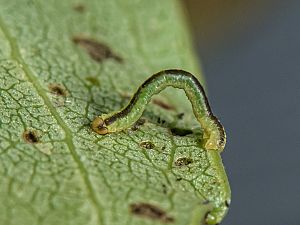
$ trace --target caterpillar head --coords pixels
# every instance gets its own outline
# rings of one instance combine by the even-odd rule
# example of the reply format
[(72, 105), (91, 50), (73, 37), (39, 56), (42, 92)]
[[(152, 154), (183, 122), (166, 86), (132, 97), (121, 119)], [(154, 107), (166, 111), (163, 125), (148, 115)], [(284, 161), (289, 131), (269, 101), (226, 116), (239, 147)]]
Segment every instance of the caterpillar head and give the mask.
[(93, 121), (91, 125), (91, 128), (97, 133), (101, 135), (104, 135), (108, 133), (108, 129), (105, 123), (103, 118), (99, 116), (100, 117), (96, 117)]

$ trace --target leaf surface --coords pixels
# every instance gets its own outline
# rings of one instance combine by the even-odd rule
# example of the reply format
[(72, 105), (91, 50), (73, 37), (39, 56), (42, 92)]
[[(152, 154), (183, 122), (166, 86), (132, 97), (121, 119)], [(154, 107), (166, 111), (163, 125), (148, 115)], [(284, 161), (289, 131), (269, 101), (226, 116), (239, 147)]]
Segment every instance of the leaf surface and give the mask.
[(116, 110), (127, 104), (130, 97), (142, 82), (152, 74), (164, 69), (177, 68), (187, 70), (195, 74), (199, 73), (179, 4), (173, 0), (158, 1), (101, 1), (91, 0), (79, 2), (66, 0), (34, 1), (8, 1), (0, 0), (0, 212), (0, 224), (23, 225), (58, 224), (117, 225), (170, 224), (202, 224), (206, 214), (221, 197), (230, 193), (225, 173), (218, 153), (205, 151), (201, 147), (200, 135), (190, 129), (198, 126), (184, 92), (169, 89), (161, 94), (148, 106), (143, 118), (145, 122), (128, 131), (102, 136), (95, 134), (90, 128), (91, 121), (98, 115)]

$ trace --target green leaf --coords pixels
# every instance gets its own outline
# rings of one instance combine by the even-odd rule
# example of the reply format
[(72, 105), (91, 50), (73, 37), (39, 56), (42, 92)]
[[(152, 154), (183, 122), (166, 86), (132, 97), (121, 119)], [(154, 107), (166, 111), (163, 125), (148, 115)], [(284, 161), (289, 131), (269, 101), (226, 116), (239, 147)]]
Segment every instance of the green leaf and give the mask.
[(0, 224), (21, 225), (83, 224), (94, 225), (135, 225), (168, 223), (173, 224), (203, 224), (205, 215), (229, 198), (230, 191), (219, 153), (202, 150), (197, 129), (190, 129), (199, 126), (193, 117), (190, 105), (183, 92), (170, 89), (155, 97), (155, 101), (148, 106), (142, 122), (133, 129), (111, 135), (99, 136), (90, 130), (90, 123), (97, 115), (120, 109), (143, 81), (154, 73), (163, 69), (178, 68), (200, 74), (191, 48), (190, 39), (182, 14), (180, 4), (174, 0), (154, 1), (141, 0), (127, 1), (120, 0), (108, 1), (91, 0), (82, 2), (65, 0), (35, 1), (10, 1), (0, 0), (0, 220)]

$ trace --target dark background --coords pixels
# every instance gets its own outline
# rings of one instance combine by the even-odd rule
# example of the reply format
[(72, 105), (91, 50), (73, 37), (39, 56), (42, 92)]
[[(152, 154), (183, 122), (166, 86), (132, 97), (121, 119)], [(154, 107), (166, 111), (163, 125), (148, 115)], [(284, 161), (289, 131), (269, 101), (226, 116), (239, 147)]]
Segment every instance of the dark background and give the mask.
[(221, 225), (300, 225), (300, 139), (299, 135), (300, 115), (300, 0), (253, 0), (249, 1), (235, 0), (185, 0), (191, 29), (194, 33), (195, 46), (197, 47), (204, 73), (206, 78), (210, 101), (215, 113), (221, 120), (227, 131), (228, 143), (222, 155), (227, 174), (229, 178), (232, 190), (232, 202), (229, 213)]

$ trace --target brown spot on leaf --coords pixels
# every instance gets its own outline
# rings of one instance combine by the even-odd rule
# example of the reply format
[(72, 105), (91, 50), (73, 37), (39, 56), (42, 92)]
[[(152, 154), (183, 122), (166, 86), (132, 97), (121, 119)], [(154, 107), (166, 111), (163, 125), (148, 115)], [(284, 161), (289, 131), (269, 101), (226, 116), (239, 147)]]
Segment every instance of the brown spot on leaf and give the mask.
[(167, 194), (167, 186), (164, 184), (162, 184), (163, 193), (166, 194)]
[(123, 61), (123, 59), (119, 56), (114, 53), (113, 52), (108, 46), (104, 44), (90, 38), (76, 36), (72, 39), (75, 44), (78, 45), (84, 49), (85, 49), (92, 59), (96, 61), (101, 63), (104, 60), (110, 58), (115, 60), (120, 63), (124, 62)]
[(85, 78), (85, 79), (91, 83), (91, 84), (95, 86), (99, 86), (100, 84), (98, 78), (93, 76), (89, 76)]
[(80, 13), (83, 13), (85, 10), (86, 9), (84, 5), (80, 3), (76, 4), (73, 6), (73, 8), (74, 10)]
[(66, 97), (67, 95), (67, 91), (63, 85), (55, 83), (51, 83), (53, 84), (49, 84), (48, 87), (51, 93), (58, 96)]
[(137, 120), (136, 125), (140, 126), (144, 124), (145, 124), (146, 120), (146, 119), (141, 118)]
[(130, 205), (130, 212), (135, 215), (146, 218), (155, 220), (159, 220), (161, 222), (166, 223), (170, 223), (174, 222), (174, 218), (170, 216), (168, 216), (166, 212), (158, 207), (148, 203), (135, 203)]
[(177, 113), (177, 118), (181, 120), (183, 119), (184, 115), (184, 113), (179, 113), (178, 115)]
[(28, 143), (33, 144), (35, 144), (39, 142), (39, 136), (37, 131), (32, 129), (28, 129), (24, 131), (22, 136), (24, 140)]
[(173, 135), (180, 136), (185, 136), (193, 133), (193, 131), (188, 129), (178, 128), (171, 128), (170, 130)]
[(182, 166), (186, 166), (192, 163), (194, 161), (190, 158), (184, 157), (180, 158), (179, 158), (175, 161), (175, 165), (180, 167)]
[(175, 110), (174, 106), (168, 104), (161, 100), (157, 99), (153, 99), (152, 102), (152, 103), (157, 105), (162, 108), (166, 110)]
[(165, 120), (160, 118), (160, 116), (159, 118), (158, 116), (157, 123), (162, 124), (162, 125), (166, 123), (166, 121)]
[(144, 124), (145, 124), (146, 120), (146, 119), (141, 118), (139, 119), (138, 119), (131, 129), (131, 130), (135, 131), (136, 130), (141, 126)]
[(203, 205), (207, 205), (211, 202), (208, 200), (206, 200), (202, 202)]
[(155, 146), (152, 142), (148, 141), (144, 141), (140, 143), (140, 146), (147, 149), (153, 149)]

